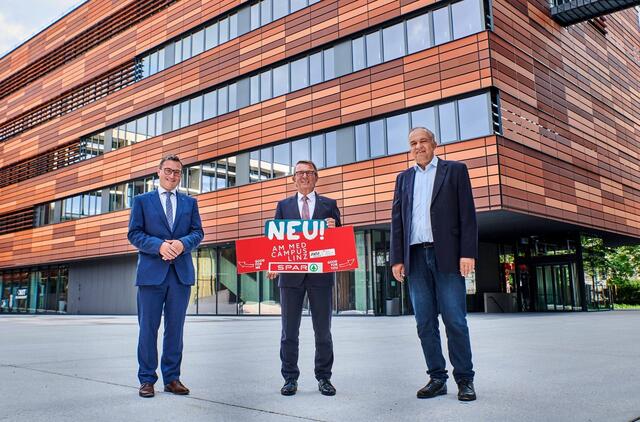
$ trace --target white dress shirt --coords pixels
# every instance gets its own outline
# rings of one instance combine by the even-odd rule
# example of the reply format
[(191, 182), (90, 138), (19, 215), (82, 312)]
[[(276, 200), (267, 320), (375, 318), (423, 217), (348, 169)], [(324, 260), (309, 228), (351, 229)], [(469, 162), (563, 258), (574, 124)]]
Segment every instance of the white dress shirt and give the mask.
[[(309, 219), (313, 218), (314, 208), (315, 210), (316, 197), (315, 190), (307, 195), (308, 201), (307, 201), (309, 209)], [(303, 195), (298, 192), (297, 195), (297, 201), (300, 214), (301, 217), (302, 215), (302, 210), (304, 202), (303, 197), (305, 195)]]
[[(175, 225), (176, 212), (177, 210), (177, 188), (172, 190), (173, 194), (172, 194), (170, 199), (171, 201), (173, 214), (172, 219)], [(158, 186), (157, 190), (160, 198), (160, 201), (164, 211), (165, 217), (166, 219), (166, 196), (164, 193), (168, 191), (161, 186)]]
[(410, 244), (417, 244), (425, 242), (433, 242), (433, 238), (431, 222), (430, 208), (438, 162), (438, 158), (434, 156), (431, 162), (427, 164), (424, 170), (416, 164), (414, 168), (415, 170), (415, 177), (413, 195), (413, 200)]

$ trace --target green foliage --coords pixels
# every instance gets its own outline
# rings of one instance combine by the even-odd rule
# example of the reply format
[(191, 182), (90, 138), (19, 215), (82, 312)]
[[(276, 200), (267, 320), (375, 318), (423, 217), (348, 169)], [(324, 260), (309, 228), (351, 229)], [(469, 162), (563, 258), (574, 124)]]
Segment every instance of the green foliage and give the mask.
[(620, 304), (616, 303), (615, 305), (614, 303), (614, 309), (618, 309), (629, 310), (629, 309), (636, 310), (640, 310), (640, 305), (634, 305), (624, 304)]
[(640, 305), (640, 280), (623, 280), (615, 283), (615, 288), (616, 298), (615, 300), (617, 303), (633, 305)]

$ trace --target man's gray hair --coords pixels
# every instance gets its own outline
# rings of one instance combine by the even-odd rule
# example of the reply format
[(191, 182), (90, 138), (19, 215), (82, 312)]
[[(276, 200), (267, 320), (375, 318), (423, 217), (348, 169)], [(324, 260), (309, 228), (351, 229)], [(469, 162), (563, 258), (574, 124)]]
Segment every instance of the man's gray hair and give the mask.
[(435, 143), (438, 144), (438, 141), (437, 141), (434, 133), (430, 130), (425, 127), (419, 126), (415, 127), (413, 127), (410, 131), (408, 137), (411, 137), (412, 134), (417, 131), (421, 131), (419, 130), (426, 132), (427, 135), (430, 136)]

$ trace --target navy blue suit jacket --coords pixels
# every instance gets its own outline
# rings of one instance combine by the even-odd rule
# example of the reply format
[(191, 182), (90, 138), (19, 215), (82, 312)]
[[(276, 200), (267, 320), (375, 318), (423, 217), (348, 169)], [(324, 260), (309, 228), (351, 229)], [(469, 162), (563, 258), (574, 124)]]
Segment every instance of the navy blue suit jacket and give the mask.
[[(466, 165), (455, 161), (447, 161), (439, 159), (436, 172), (430, 210), (432, 230), (438, 271), (446, 273), (459, 273), (460, 257), (477, 258), (477, 229), (476, 214), (471, 186)], [(405, 275), (410, 273), (410, 243), (415, 171), (413, 166), (397, 175), (392, 209), (390, 261), (392, 265), (403, 263), (405, 267)]]
[[(279, 275), (278, 284), (279, 287), (298, 287), (302, 285), (306, 278), (307, 285), (318, 286), (332, 286), (335, 279), (335, 273), (329, 273), (309, 274), (299, 273), (283, 273)], [(335, 219), (337, 227), (341, 226), (340, 212), (337, 206), (336, 200), (321, 196), (316, 193), (316, 201), (313, 214), (311, 219), (320, 219), (331, 218)], [(274, 219), (301, 219), (296, 194), (283, 200), (278, 202)]]
[(184, 252), (173, 261), (176, 272), (181, 283), (187, 285), (193, 285), (195, 281), (195, 274), (191, 255), (191, 251), (199, 245), (204, 235), (196, 199), (180, 193), (176, 197), (176, 215), (172, 231), (170, 228), (157, 190), (134, 197), (130, 218), (128, 236), (129, 241), (139, 250), (136, 280), (136, 285), (159, 285), (163, 283), (169, 269), (170, 263), (162, 259), (159, 251), (162, 244), (165, 240), (176, 239), (181, 241), (184, 246)]

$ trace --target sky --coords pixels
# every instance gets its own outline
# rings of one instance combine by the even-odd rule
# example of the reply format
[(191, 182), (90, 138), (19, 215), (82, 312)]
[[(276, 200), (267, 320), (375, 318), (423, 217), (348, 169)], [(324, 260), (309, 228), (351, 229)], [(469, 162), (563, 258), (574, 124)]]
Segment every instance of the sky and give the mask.
[(76, 6), (84, 2), (84, 0), (0, 0), (0, 57), (2, 57), (15, 48), (23, 43), (55, 21), (70, 11)]

